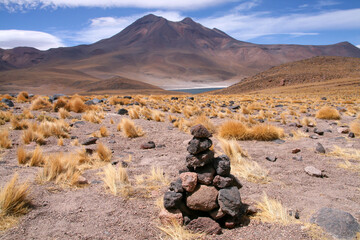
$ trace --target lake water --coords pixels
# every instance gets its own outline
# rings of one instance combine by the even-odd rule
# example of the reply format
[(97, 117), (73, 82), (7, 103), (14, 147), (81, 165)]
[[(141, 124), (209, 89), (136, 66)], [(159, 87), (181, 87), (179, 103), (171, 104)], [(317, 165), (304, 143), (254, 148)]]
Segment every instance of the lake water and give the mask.
[(171, 91), (184, 92), (192, 94), (195, 94), (207, 92), (215, 90), (224, 89), (222, 88), (194, 88), (192, 89), (183, 89), (169, 90)]

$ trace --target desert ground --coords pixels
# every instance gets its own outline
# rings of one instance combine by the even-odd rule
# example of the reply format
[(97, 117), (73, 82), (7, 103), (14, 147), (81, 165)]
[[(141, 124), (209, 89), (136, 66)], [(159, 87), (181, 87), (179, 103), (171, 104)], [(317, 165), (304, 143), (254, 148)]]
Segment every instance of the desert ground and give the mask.
[[(2, 102), (0, 116), (0, 187), (1, 239), (333, 239), (333, 237), (314, 224), (309, 223), (311, 216), (323, 207), (340, 209), (351, 214), (360, 221), (360, 98), (358, 88), (352, 88), (345, 91), (300, 93), (260, 93), (249, 95), (145, 95), (117, 96), (99, 95), (87, 96), (71, 95), (54, 97), (44, 96), (33, 96), (23, 92), (15, 96), (1, 95), (1, 99), (8, 99), (15, 104), (11, 108)], [(179, 178), (179, 170), (185, 168), (188, 142), (192, 139), (190, 132), (191, 127), (201, 123), (212, 133), (214, 155), (228, 154), (231, 162), (231, 173), (239, 179), (243, 187), (239, 189), (242, 203), (255, 207), (258, 212), (249, 216), (249, 220), (231, 229), (223, 227), (221, 235), (197, 234), (175, 224), (163, 225), (158, 216), (163, 207), (162, 199), (171, 182)], [(320, 170), (320, 174), (311, 175), (304, 170), (308, 165)], [(144, 146), (150, 141), (155, 142), (155, 149)], [(97, 143), (84, 145), (90, 138)], [(325, 152), (318, 148), (318, 142), (324, 147)]]

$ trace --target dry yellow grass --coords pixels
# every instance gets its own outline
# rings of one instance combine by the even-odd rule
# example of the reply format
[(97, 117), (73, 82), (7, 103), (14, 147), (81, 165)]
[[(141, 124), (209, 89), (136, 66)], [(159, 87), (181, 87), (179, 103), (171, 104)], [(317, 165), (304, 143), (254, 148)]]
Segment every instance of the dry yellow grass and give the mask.
[(45, 158), (42, 151), (41, 147), (38, 145), (32, 153), (32, 155), (29, 161), (29, 166), (43, 166), (45, 162)]
[(326, 107), (322, 107), (316, 114), (316, 118), (322, 119), (335, 120), (339, 120), (341, 117), (339, 112), (334, 108), (329, 107), (325, 106)]
[(290, 216), (287, 209), (286, 208), (282, 206), (281, 202), (278, 201), (274, 199), (270, 199), (265, 192), (262, 201), (257, 203), (257, 207), (260, 211), (256, 214), (255, 219), (259, 219), (263, 222), (276, 223), (287, 225), (295, 222), (295, 219)]
[(31, 202), (29, 198), (29, 184), (26, 182), (19, 185), (17, 181), (18, 175), (19, 174), (15, 174), (11, 180), (1, 189), (0, 194), (0, 230), (4, 230), (10, 227), (17, 222), (16, 218), (28, 212)]
[(8, 130), (4, 129), (6, 130), (0, 130), (0, 148), (7, 148), (7, 149), (12, 147), (12, 142), (9, 138), (9, 134)]
[(68, 135), (69, 129), (69, 125), (63, 120), (57, 120), (53, 122), (45, 121), (41, 122), (37, 130), (37, 132), (44, 136), (46, 138), (51, 137), (49, 136), (54, 136), (58, 138), (62, 137), (63, 138), (69, 138), (69, 133)]
[(12, 112), (8, 111), (0, 111), (0, 121), (4, 122), (2, 123), (5, 124), (5, 122), (9, 122), (11, 120), (12, 116)]
[(191, 231), (186, 229), (176, 221), (171, 222), (173, 223), (163, 226), (158, 226), (158, 228), (162, 231), (165, 236), (165, 238), (161, 238), (159, 239), (179, 240), (192, 240), (205, 239), (206, 235), (205, 233), (195, 233)]
[(64, 141), (62, 137), (61, 136), (58, 140), (57, 145), (59, 146), (63, 146), (64, 145)]
[(139, 119), (140, 117), (139, 113), (140, 109), (140, 107), (134, 107), (136, 108), (129, 109), (128, 113), (131, 119)]
[(25, 151), (24, 147), (21, 146), (17, 148), (17, 155), (18, 163), (21, 164), (25, 164), (31, 159), (32, 155), (31, 153), (26, 152), (26, 149)]
[(284, 136), (284, 130), (281, 128), (273, 126), (269, 124), (260, 124), (253, 126), (250, 130), (250, 138), (254, 140), (265, 141), (269, 141), (273, 140), (278, 139)]
[(43, 97), (39, 97), (34, 100), (33, 100), (31, 105), (30, 108), (32, 110), (38, 110), (51, 111), (53, 107), (51, 103), (46, 99), (43, 98)]
[(67, 102), (66, 107), (65, 105), (66, 110), (71, 111), (78, 113), (80, 113), (84, 112), (89, 109), (89, 108), (79, 96), (74, 96)]
[(96, 149), (98, 156), (101, 160), (106, 162), (110, 162), (112, 155), (112, 153), (110, 149), (103, 144), (104, 143), (99, 142), (97, 145), (97, 149)]
[(20, 92), (17, 97), (17, 102), (24, 102), (28, 101), (29, 97), (28, 93), (24, 91), (22, 92)]
[(194, 125), (200, 124), (204, 126), (209, 132), (213, 134), (216, 133), (216, 128), (215, 126), (208, 117), (204, 114), (201, 115), (195, 118), (191, 121), (191, 126), (196, 126)]
[(253, 161), (246, 156), (249, 155), (245, 152), (235, 140), (230, 140), (230, 141), (223, 139), (219, 139), (221, 147), (224, 152), (230, 159), (231, 167), (231, 171), (235, 176), (246, 179), (248, 181), (256, 183), (267, 183), (271, 180), (268, 176), (268, 171), (262, 168), (257, 162)]
[(354, 133), (356, 137), (360, 137), (360, 121), (353, 121), (352, 123), (351, 121), (350, 128), (351, 132), (353, 132)]
[(353, 160), (360, 161), (360, 150), (352, 148), (342, 148), (338, 146), (335, 145), (333, 150), (329, 153), (325, 155), (332, 156), (334, 156), (340, 158), (349, 159)]
[(62, 98), (59, 98), (53, 105), (53, 109), (56, 113), (57, 112), (61, 109), (64, 109), (66, 107), (67, 103), (67, 101)]
[(99, 130), (100, 135), (101, 137), (105, 137), (109, 136), (109, 134), (107, 128), (105, 126), (101, 126)]
[(34, 117), (34, 116), (29, 109), (24, 109), (22, 114), (21, 115), (26, 119), (33, 119)]
[(82, 115), (82, 119), (84, 119), (86, 121), (93, 122), (91, 123), (96, 123), (98, 124), (102, 122), (102, 119), (104, 119), (104, 115), (103, 112), (99, 112), (92, 110), (87, 112)]
[(244, 124), (239, 121), (229, 120), (231, 121), (224, 122), (224, 123), (220, 125), (218, 133), (219, 137), (226, 139), (246, 140), (249, 139), (249, 133), (248, 129)]
[(69, 117), (70, 115), (70, 113), (65, 109), (63, 108), (61, 108), (57, 111), (59, 112), (59, 116), (61, 119), (65, 119)]
[(116, 169), (113, 165), (109, 164), (109, 165), (105, 166), (103, 170), (103, 179), (105, 187), (114, 195), (120, 195), (127, 198), (128, 197), (132, 194), (132, 189), (128, 176), (126, 169), (119, 165)]
[(41, 181), (47, 182), (48, 181), (52, 181), (56, 183), (60, 183), (68, 185), (75, 185), (80, 175), (80, 172), (77, 166), (78, 162), (76, 158), (71, 154), (56, 153), (48, 156), (47, 160), (42, 171), (39, 176)]
[(126, 137), (133, 138), (140, 137), (144, 135), (144, 133), (141, 127), (135, 126), (134, 122), (129, 119), (125, 118), (123, 118), (120, 123), (120, 128), (122, 132), (123, 132)]
[(20, 130), (27, 129), (29, 126), (29, 121), (27, 120), (20, 120), (18, 116), (13, 116), (10, 121), (11, 124), (13, 129), (16, 130)]
[(305, 126), (312, 126), (310, 127), (316, 126), (316, 121), (312, 118), (305, 117), (301, 120), (301, 124)]

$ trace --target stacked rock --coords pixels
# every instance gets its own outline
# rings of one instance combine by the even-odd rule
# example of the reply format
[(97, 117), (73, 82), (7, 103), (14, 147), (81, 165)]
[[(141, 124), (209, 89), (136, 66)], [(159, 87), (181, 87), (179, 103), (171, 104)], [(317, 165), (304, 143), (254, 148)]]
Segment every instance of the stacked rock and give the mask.
[(230, 174), (230, 160), (225, 154), (218, 157), (214, 157), (214, 152), (210, 149), (212, 145), (211, 134), (205, 127), (199, 124), (191, 128), (191, 133), (194, 137), (189, 143), (187, 149), (189, 154), (186, 158), (186, 168), (179, 171), (180, 175), (178, 179), (170, 184), (169, 190), (164, 194), (164, 205), (165, 209), (160, 214), (160, 220), (164, 223), (174, 219), (181, 224), (185, 224), (189, 229), (202, 231), (211, 234), (217, 234), (221, 233), (221, 225), (232, 229), (239, 221), (243, 213), (243, 209), (240, 196), (239, 190), (242, 186), (238, 179), (234, 176)]

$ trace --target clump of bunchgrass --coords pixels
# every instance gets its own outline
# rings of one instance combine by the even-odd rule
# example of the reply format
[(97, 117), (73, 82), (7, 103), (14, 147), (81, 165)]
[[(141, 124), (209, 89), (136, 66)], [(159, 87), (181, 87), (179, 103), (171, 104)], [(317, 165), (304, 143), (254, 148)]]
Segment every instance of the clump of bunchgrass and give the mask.
[(341, 117), (339, 111), (334, 108), (329, 107), (325, 106), (326, 107), (323, 107), (319, 110), (318, 110), (316, 114), (316, 118), (322, 119), (333, 120), (339, 120)]
[(8, 130), (0, 130), (0, 148), (5, 148), (7, 149), (12, 147), (12, 142), (10, 138), (9, 140), (9, 134)]

